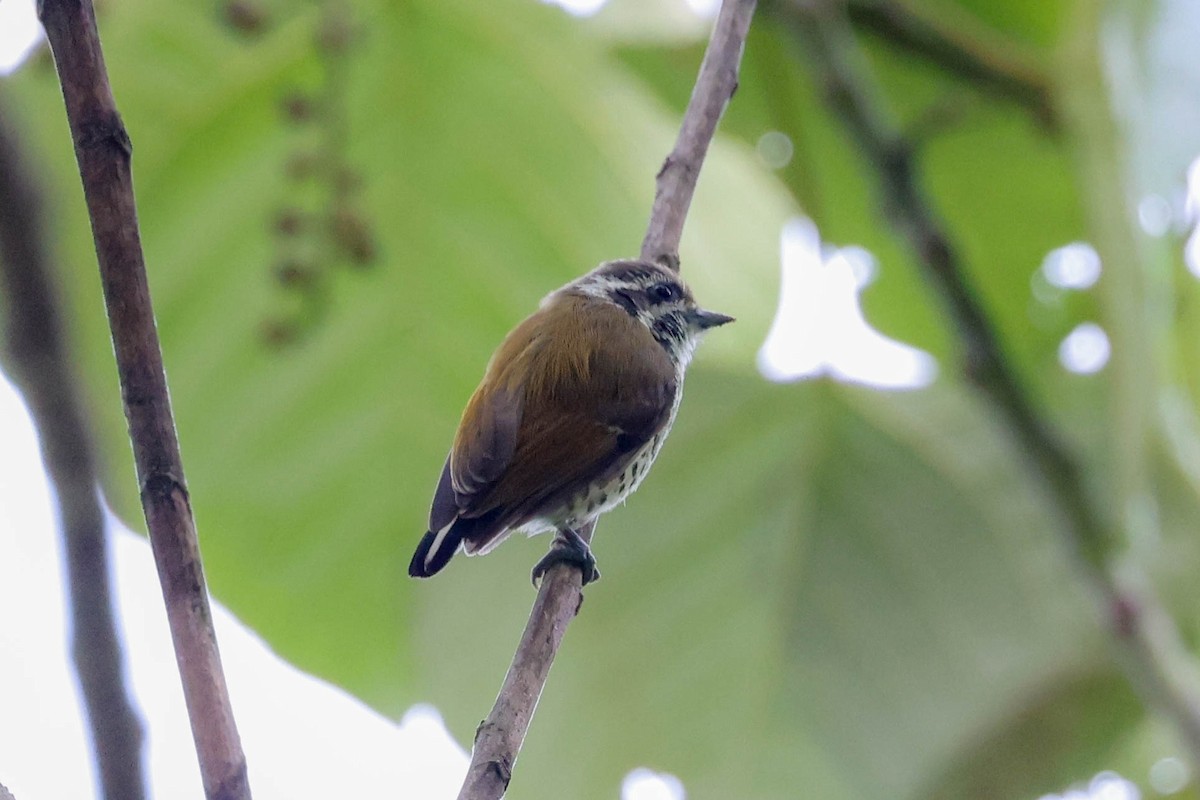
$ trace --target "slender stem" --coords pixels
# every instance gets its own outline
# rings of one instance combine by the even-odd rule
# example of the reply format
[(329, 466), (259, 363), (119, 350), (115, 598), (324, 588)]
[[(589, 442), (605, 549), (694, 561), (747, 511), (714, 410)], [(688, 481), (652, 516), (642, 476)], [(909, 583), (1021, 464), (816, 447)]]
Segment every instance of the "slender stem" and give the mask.
[[(577, 614), (583, 601), (580, 570), (562, 563), (551, 568), (544, 577), (526, 627), (493, 708), (477, 731), (472, 757), (458, 800), (497, 800), (504, 795), (538, 701), (569, 622)], [(736, 87), (738, 67), (755, 4), (754, 0), (725, 0), (717, 19), (675, 147), (658, 175), (656, 196), (641, 255), (678, 268), (678, 248), (683, 226), (702, 164), (721, 114)], [(585, 541), (590, 541), (595, 523), (578, 532)]]
[[(550, 569), (542, 581), (528, 622), (493, 708), (477, 730), (470, 765), (458, 798), (462, 800), (479, 800), (502, 797), (507, 789), (514, 765), (553, 662), (571, 619), (577, 614), (583, 599), (580, 570), (560, 564)], [(589, 542), (593, 525), (580, 535)]]
[(906, 0), (849, 0), (847, 7), (850, 20), (857, 26), (876, 34), (886, 42), (908, 50), (969, 82), (981, 90), (1012, 101), (1027, 109), (1037, 121), (1052, 130), (1057, 128), (1057, 111), (1052, 101), (1050, 81), (1045, 71), (1015, 49), (1014, 43), (970, 31), (956, 19), (952, 24)]
[(755, 0), (723, 0), (675, 145), (657, 175), (655, 196), (648, 228), (641, 249), (641, 258), (679, 267), (678, 252), (684, 224), (695, 190), (701, 167), (721, 116), (737, 87), (739, 68), (745, 41), (756, 4)]
[(807, 47), (830, 106), (846, 126), (878, 178), (886, 217), (910, 245), (927, 278), (941, 296), (964, 350), (964, 374), (999, 415), (1043, 485), (1062, 520), (1062, 531), (1116, 650), (1117, 661), (1146, 703), (1173, 721), (1195, 764), (1200, 765), (1200, 672), (1184, 647), (1178, 628), (1148, 585), (1118, 568), (1115, 552), (1120, 533), (1087, 489), (1081, 462), (1042, 415), (1002, 348), (993, 325), (939, 219), (920, 189), (915, 154), (875, 101), (875, 88), (845, 16), (844, 0), (793, 0), (779, 7)]
[(131, 144), (112, 97), (90, 0), (43, 0), (38, 9), (57, 67), (91, 223), (144, 510), (164, 598), (206, 795), (213, 800), (242, 800), (250, 797), (244, 758), (219, 657), (191, 507), (183, 471), (154, 318), (137, 221), (130, 166)]
[(0, 108), (0, 296), (7, 298), (8, 316), (6, 343), (15, 382), (21, 389), (39, 433), (44, 465), (53, 487), (67, 571), (73, 660), (91, 734), (91, 741), (104, 797), (110, 800), (137, 800), (145, 795), (141, 753), (143, 728), (126, 690), (120, 639), (114, 617), (104, 514), (95, 488), (98, 483), (91, 439), (68, 355), (57, 293), (53, 285), (44, 232), (41, 197), (13, 132), (4, 124), (5, 116)]
[(1052, 487), (1070, 525), (1074, 547), (1091, 569), (1101, 570), (1115, 537), (1086, 493), (1078, 461), (1036, 409), (1031, 396), (1005, 354), (996, 331), (939, 218), (920, 189), (914, 151), (874, 100), (875, 87), (866, 80), (866, 67), (837, 0), (797, 0), (786, 7), (793, 11), (794, 31), (804, 40), (831, 109), (840, 117), (877, 177), (885, 214), (895, 229), (907, 240), (931, 284), (940, 295), (963, 346), (963, 372), (989, 402), (995, 405), (1031, 463)]

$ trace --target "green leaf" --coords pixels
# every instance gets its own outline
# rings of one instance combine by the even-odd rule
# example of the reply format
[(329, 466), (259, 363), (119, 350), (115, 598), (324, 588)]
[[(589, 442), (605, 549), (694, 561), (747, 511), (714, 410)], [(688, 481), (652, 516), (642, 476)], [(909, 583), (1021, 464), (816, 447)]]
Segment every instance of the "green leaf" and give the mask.
[[(558, 11), (523, 2), (489, 10), (435, 3), (365, 8), (360, 17), (370, 24), (348, 65), (349, 162), (369, 176), (364, 200), (382, 255), (366, 272), (334, 272), (323, 289), (326, 312), (308, 338), (282, 351), (265, 346), (259, 332), (289, 300), (273, 280), (272, 222), (296, 191), (284, 179), (287, 158), (307, 145), (308, 130), (287, 124), (280, 107), (286, 95), (312, 83), (320, 69), (309, 44), (313, 20), (296, 19), (249, 47), (195, 11), (144, 2), (115, 9), (102, 20), (112, 80), (135, 145), (135, 172), (148, 266), (188, 476), (212, 589), (288, 657), (394, 713), (424, 694), (414, 685), (411, 604), (426, 587), (409, 581), (403, 568), (424, 526), (428, 500), (462, 406), (496, 342), (549, 291), (604, 259), (637, 253), (659, 160), (668, 151), (675, 124)], [(788, 210), (784, 193), (750, 168), (737, 148), (718, 146), (704, 180), (683, 256), (696, 291), (742, 319), (740, 327), (708, 350), (708, 359), (746, 364), (769, 323), (777, 232)], [(80, 353), (106, 456), (105, 489), (120, 514), (136, 526), (140, 515), (88, 236), (52, 74), (39, 69), (11, 87), (34, 133), (63, 209), (57, 241), (66, 264)], [(742, 198), (733, 213), (721, 204), (730, 195)]]
[[(611, 797), (627, 771), (643, 764), (680, 775), (691, 797), (1030, 797), (1090, 776), (1143, 724), (1141, 710), (1122, 687), (1062, 545), (1058, 517), (993, 413), (960, 382), (955, 339), (907, 251), (878, 213), (874, 179), (820, 100), (787, 28), (763, 12), (754, 27), (739, 91), (706, 164), (683, 244), (685, 274), (704, 303), (739, 318), (701, 347), (676, 429), (644, 491), (601, 523), (595, 548), (604, 573), (568, 633), (513, 779), (512, 798)], [(526, 576), (547, 542), (512, 541), (485, 559), (458, 559), (434, 581), (415, 583), (403, 574), (460, 411), (496, 343), (545, 293), (604, 259), (637, 252), (654, 186), (699, 65), (700, 46), (650, 32), (664, 47), (630, 46), (629, 17), (578, 21), (533, 1), (363, 3), (342, 80), (347, 162), (364, 176), (361, 210), (379, 254), (368, 267), (326, 273), (310, 331), (292, 347), (266, 347), (261, 328), (298, 302), (275, 278), (277, 216), (309, 198), (285, 177), (289, 159), (314, 147), (316, 128), (287, 120), (280, 103), (329, 79), (310, 42), (321, 20), (302, 13), (249, 42), (195, 8), (129, 0), (100, 18), (113, 84), (132, 138), (143, 240), (208, 576), (215, 592), (286, 657), (394, 715), (416, 699), (433, 700), (464, 744), (492, 702), (533, 599)], [(1066, 375), (1054, 358), (1060, 337), (1099, 308), (1089, 296), (1038, 306), (1029, 283), (1046, 250), (1088, 235), (1075, 127), (1051, 137), (1013, 108), (876, 42), (868, 48), (898, 124), (910, 132), (942, 105), (954, 113), (920, 143), (923, 181), (1022, 374), (1086, 463), (1091, 489), (1101, 494), (1123, 453), (1106, 447), (1114, 413), (1104, 379)], [(873, 324), (940, 357), (941, 381), (922, 393), (886, 394), (829, 384), (769, 385), (752, 367), (775, 306), (780, 224), (803, 209), (832, 243), (867, 245), (880, 261), (879, 277), (862, 298)], [(103, 488), (124, 519), (140, 513), (87, 226), (54, 77), (42, 65), (3, 86), (46, 179), (79, 360), (106, 460)], [(1192, 533), (1200, 448), (1192, 434), (1146, 447), (1164, 539), (1153, 560), (1191, 631), (1197, 616), (1188, 581), (1200, 558)], [(963, 2), (1005, 35), (1043, 45), (1061, 31), (1060, 4), (1001, 4), (989, 12)], [(793, 163), (771, 174), (753, 152), (766, 130), (784, 130), (796, 145)], [(1197, 431), (1190, 398), (1177, 395), (1172, 431)], [(1188, 306), (1175, 333), (1196, 327)]]

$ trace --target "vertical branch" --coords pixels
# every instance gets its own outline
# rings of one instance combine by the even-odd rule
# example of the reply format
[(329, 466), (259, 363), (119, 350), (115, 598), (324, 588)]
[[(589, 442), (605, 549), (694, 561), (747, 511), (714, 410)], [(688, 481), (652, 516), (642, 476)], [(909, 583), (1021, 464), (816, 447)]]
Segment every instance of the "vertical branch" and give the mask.
[[(568, 624), (578, 612), (582, 601), (581, 574), (577, 568), (559, 563), (545, 574), (524, 632), (492, 710), (477, 731), (470, 764), (457, 800), (497, 800), (504, 795), (535, 709)], [(735, 88), (738, 69), (755, 4), (755, 0), (723, 0), (675, 147), (657, 177), (657, 191), (641, 256), (678, 268), (678, 246), (698, 175), (720, 117)], [(595, 523), (578, 532), (589, 543)]]
[(245, 763), (220, 662), (196, 534), (170, 404), (138, 230), (130, 166), (131, 144), (112, 97), (90, 0), (42, 0), (38, 11), (55, 59), (93, 231), (119, 377), (146, 518), (207, 797), (231, 800), (250, 797)]
[(739, 68), (745, 41), (756, 4), (755, 0), (723, 0), (675, 145), (663, 164), (656, 178), (656, 191), (647, 232), (641, 247), (641, 258), (679, 268), (678, 252), (684, 223), (694, 194), (701, 167), (721, 116), (737, 87)]
[(940, 220), (922, 191), (913, 146), (903, 139), (884, 113), (845, 14), (845, 0), (790, 0), (778, 6), (806, 46), (831, 110), (840, 117), (877, 177), (885, 215), (899, 234), (906, 239), (928, 281), (940, 295), (964, 351), (964, 374), (1007, 428), (1059, 514), (1064, 539), (1114, 645), (1119, 667), (1146, 704), (1173, 722), (1195, 765), (1200, 765), (1200, 671), (1184, 645), (1180, 632), (1149, 586), (1143, 585), (1120, 569), (1114, 555), (1120, 532), (1087, 489), (1082, 463), (1044, 417), (1004, 351), (989, 315), (980, 301)]
[(72, 373), (45, 244), (40, 197), (14, 135), (4, 124), (4, 115), (0, 109), (0, 291), (9, 300), (6, 342), (14, 379), (22, 391), (39, 434), (44, 465), (53, 486), (65, 556), (73, 660), (91, 734), (91, 741), (104, 797), (108, 800), (140, 800), (144, 795), (141, 752), (142, 726), (126, 691), (120, 641), (114, 620), (104, 514), (96, 490), (97, 479), (90, 434)]

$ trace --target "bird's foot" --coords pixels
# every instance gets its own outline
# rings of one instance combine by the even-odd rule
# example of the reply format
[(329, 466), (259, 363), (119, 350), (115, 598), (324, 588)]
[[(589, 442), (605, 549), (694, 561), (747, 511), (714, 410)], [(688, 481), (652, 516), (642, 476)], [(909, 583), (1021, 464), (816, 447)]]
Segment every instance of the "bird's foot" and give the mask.
[(530, 579), (536, 588), (547, 571), (557, 564), (564, 563), (576, 566), (581, 570), (583, 586), (600, 579), (600, 573), (596, 565), (596, 561), (590, 547), (575, 530), (567, 528), (558, 530), (549, 551), (533, 568)]

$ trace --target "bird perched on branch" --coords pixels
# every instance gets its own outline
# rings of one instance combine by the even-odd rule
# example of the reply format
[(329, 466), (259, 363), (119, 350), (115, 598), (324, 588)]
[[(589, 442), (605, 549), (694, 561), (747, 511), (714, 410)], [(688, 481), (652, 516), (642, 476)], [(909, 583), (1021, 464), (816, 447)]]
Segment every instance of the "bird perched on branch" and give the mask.
[(410, 563), (409, 575), (424, 578), (439, 572), (460, 548), (469, 555), (488, 553), (516, 529), (528, 533), (557, 532), (549, 552), (533, 569), (535, 585), (548, 568), (563, 561), (580, 566), (585, 584), (600, 577), (586, 537), (600, 515), (619, 504), (641, 484), (670, 430), (680, 403), (685, 372), (702, 332), (732, 321), (732, 317), (699, 308), (677, 272), (654, 262), (617, 259), (606, 263), (546, 296), (536, 312), (515, 328), (492, 356), (483, 379), (467, 405), (433, 497), (429, 526)]

